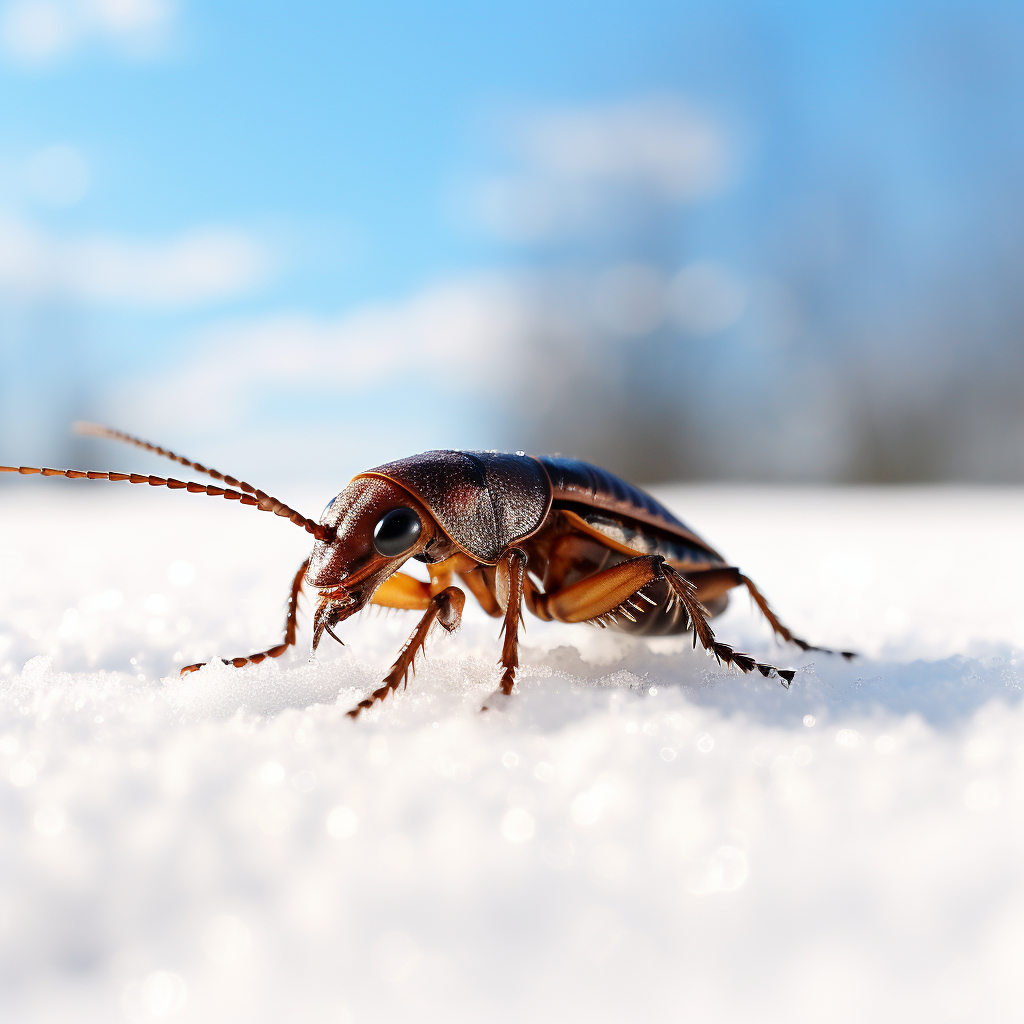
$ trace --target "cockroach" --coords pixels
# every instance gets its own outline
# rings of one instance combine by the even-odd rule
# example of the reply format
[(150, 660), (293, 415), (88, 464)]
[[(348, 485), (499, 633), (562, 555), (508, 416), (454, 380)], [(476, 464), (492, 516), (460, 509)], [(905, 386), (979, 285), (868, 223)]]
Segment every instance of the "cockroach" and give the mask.
[[(569, 458), (488, 451), (432, 451), (391, 462), (358, 474), (327, 506), (317, 522), (251, 485), (130, 435), (94, 424), (75, 424), (76, 432), (125, 442), (167, 458), (223, 483), (224, 487), (143, 474), (0, 466), (0, 472), (146, 484), (223, 498), (286, 518), (314, 537), (313, 550), (291, 580), (283, 642), (257, 653), (224, 661), (238, 668), (280, 656), (296, 643), (298, 599), (305, 583), (319, 593), (313, 620), (312, 653), (326, 633), (342, 644), (334, 629), (368, 605), (423, 612), (421, 619), (379, 687), (347, 713), (354, 717), (404, 684), (435, 623), (451, 634), (459, 627), (466, 597), (456, 577), (490, 616), (503, 619), (500, 694), (512, 694), (518, 665), (518, 639), (523, 603), (540, 620), (591, 624), (635, 635), (693, 634), (693, 641), (722, 663), (779, 680), (787, 689), (796, 672), (762, 663), (716, 639), (708, 620), (724, 612), (730, 590), (744, 586), (778, 637), (804, 650), (838, 654), (800, 639), (783, 625), (753, 582), (652, 496), (601, 468)], [(429, 584), (400, 571), (410, 557), (427, 564)], [(203, 667), (199, 662), (180, 669), (182, 676)]]

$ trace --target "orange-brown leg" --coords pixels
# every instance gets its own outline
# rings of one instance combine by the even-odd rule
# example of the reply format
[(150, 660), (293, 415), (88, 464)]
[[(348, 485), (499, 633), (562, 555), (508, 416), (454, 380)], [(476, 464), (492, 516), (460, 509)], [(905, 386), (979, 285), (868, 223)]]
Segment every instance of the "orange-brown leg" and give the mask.
[(704, 649), (726, 664), (736, 664), (744, 673), (756, 669), (767, 677), (778, 675), (787, 687), (796, 673), (764, 664), (716, 640), (705, 610), (698, 600), (695, 586), (659, 556), (640, 556), (616, 565), (554, 593), (538, 596), (537, 600), (553, 618), (565, 622), (599, 621), (608, 616), (629, 615), (628, 602), (636, 596), (642, 596), (643, 589), (655, 580), (664, 579), (688, 615), (694, 634), (694, 647), (699, 641)]
[[(225, 664), (241, 667), (249, 663), (258, 664), (267, 658), (277, 658), (296, 643), (298, 599), (302, 589), (303, 579), (309, 564), (308, 557), (293, 577), (287, 608), (284, 642), (262, 652), (245, 657), (237, 657), (229, 660), (221, 659)], [(180, 676), (196, 671), (206, 663), (196, 663), (180, 669)]]
[(467, 556), (461, 554), (440, 562), (427, 564), (427, 568), (430, 575), (430, 583), (425, 583), (402, 572), (396, 572), (381, 584), (371, 598), (371, 604), (397, 609), (414, 610), (427, 610), (431, 597), (452, 585), (453, 577), (456, 573), (489, 614), (500, 614), (493, 596), (480, 573), (480, 565)]
[(486, 613), (494, 618), (502, 615), (502, 610), (488, 584), (487, 575), (487, 567), (480, 566), (475, 569), (458, 573), (459, 577), (483, 608)]
[[(478, 564), (467, 556), (461, 554), (440, 562), (427, 564), (431, 582), (425, 583), (402, 572), (396, 572), (381, 584), (371, 598), (370, 604), (396, 609), (425, 611), (428, 607), (431, 598), (451, 586), (456, 572), (464, 579), (475, 575), (470, 571)], [(493, 598), (485, 588), (483, 596), (489, 603), (493, 603)], [(479, 596), (476, 587), (470, 586), (475, 596)]]
[(515, 680), (515, 672), (518, 666), (518, 633), (522, 615), (523, 585), (527, 563), (527, 556), (521, 549), (513, 548), (498, 563), (495, 579), (498, 603), (504, 607), (504, 619), (502, 629), (504, 636), (501, 658), (503, 670), (499, 691), (506, 696), (511, 694)]
[[(522, 605), (527, 559), (526, 552), (514, 547), (504, 554), (496, 567), (494, 581), (495, 599), (505, 613), (501, 632), (504, 636), (500, 663), (504, 667), (499, 688), (491, 697), (508, 696), (512, 693), (515, 681), (515, 674), (519, 664), (518, 651), (518, 633), (522, 615)], [(480, 710), (489, 710), (486, 703)]]
[(429, 607), (431, 596), (430, 585), (400, 572), (396, 572), (380, 585), (369, 600), (371, 604), (383, 607), (405, 610), (425, 610)]
[(550, 592), (554, 592), (563, 588), (569, 578), (578, 579), (582, 576), (588, 576), (603, 569), (612, 553), (610, 549), (593, 538), (576, 532), (562, 534), (556, 538), (544, 563), (543, 582), (544, 589)]
[(725, 604), (721, 600), (728, 591), (741, 585), (739, 570), (734, 567), (721, 567), (703, 570), (679, 569), (695, 587), (698, 600), (707, 608), (717, 607), (719, 611), (724, 609)]
[(480, 563), (463, 552), (438, 562), (426, 563), (426, 568), (430, 577), (430, 591), (432, 595), (438, 593), (452, 585), (454, 574), (462, 575), (478, 568)]
[(435, 619), (449, 634), (458, 628), (465, 602), (465, 593), (452, 585), (429, 599), (427, 608), (415, 630), (400, 652), (395, 662), (383, 680), (383, 685), (347, 713), (350, 717), (356, 718), (363, 709), (371, 707), (376, 700), (382, 700), (400, 685), (406, 683), (409, 671), (414, 669), (415, 658), (424, 645)]
[(837, 651), (813, 645), (794, 635), (776, 616), (766, 600), (749, 578), (741, 574), (739, 578), (748, 591), (762, 613), (772, 627), (775, 633), (783, 639), (796, 645), (805, 651), (815, 651), (832, 654), (840, 654), (847, 660), (856, 657), (856, 653), (851, 651)]

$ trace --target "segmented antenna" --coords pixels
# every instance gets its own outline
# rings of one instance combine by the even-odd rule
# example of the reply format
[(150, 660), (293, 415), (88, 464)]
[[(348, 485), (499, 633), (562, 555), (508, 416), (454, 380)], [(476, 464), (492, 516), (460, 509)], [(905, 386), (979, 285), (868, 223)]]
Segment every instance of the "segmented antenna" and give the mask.
[(142, 474), (28, 467), (0, 466), (0, 472), (25, 475), (62, 476), (72, 479), (104, 480), (154, 486), (165, 486), (173, 490), (184, 489), (191, 493), (201, 493), (213, 497), (221, 497), (254, 507), (262, 511), (271, 512), (301, 527), (320, 541), (334, 540), (334, 531), (302, 515), (282, 502), (249, 484), (181, 457), (167, 450), (118, 431), (91, 424), (75, 424), (75, 432), (125, 441), (168, 458), (242, 489), (224, 488), (195, 482)]
[(222, 481), (233, 487), (237, 487), (242, 491), (254, 495), (258, 491), (250, 484), (183, 457), (167, 449), (120, 431), (89, 422), (80, 421), (73, 424), (72, 429), (73, 433), (85, 436), (95, 436), (124, 442), (154, 453)]

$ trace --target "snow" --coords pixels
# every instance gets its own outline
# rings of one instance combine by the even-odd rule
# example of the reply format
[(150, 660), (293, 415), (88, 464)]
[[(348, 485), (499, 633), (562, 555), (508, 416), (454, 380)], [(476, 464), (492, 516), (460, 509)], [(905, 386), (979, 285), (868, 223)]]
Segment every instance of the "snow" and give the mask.
[[(714, 624), (722, 640), (799, 672), (791, 689), (720, 668), (681, 638), (637, 641), (587, 627), (526, 622), (520, 692), (504, 708), (477, 712), (497, 680), (498, 624), (470, 606), (456, 638), (436, 637), (410, 688), (355, 723), (343, 715), (380, 677), (416, 620), (410, 613), (361, 616), (310, 666), (307, 630), (295, 655), (241, 671), (218, 664), (178, 679), (180, 664), (276, 643), (288, 580), (308, 550), (302, 532), (239, 507), (135, 488), (18, 481), (0, 491), (0, 1007), (4, 1021), (716, 1020), (721, 1021), (1020, 1020), (1024, 1009), (1023, 813), (1024, 490), (926, 489), (880, 491), (696, 487), (662, 491), (674, 510), (756, 579), (785, 621), (813, 641), (860, 650), (857, 662), (777, 647), (744, 597)], [(338, 487), (285, 497), (312, 514)]]

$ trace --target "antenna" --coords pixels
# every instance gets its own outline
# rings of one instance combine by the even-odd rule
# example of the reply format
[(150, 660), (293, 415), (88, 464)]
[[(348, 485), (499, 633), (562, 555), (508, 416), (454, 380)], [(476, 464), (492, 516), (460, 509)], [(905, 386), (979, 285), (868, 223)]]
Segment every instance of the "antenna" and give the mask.
[(167, 450), (118, 431), (91, 424), (75, 424), (75, 432), (125, 441), (169, 458), (241, 489), (237, 490), (158, 476), (130, 473), (90, 471), (0, 465), (0, 472), (24, 475), (61, 476), (71, 479), (102, 480), (159, 486), (233, 500), (285, 518), (304, 529), (318, 540), (328, 542), (334, 539), (334, 530), (304, 516), (284, 503), (249, 484), (181, 457)]
[(72, 429), (73, 433), (84, 436), (95, 436), (124, 442), (154, 453), (222, 481), (233, 487), (238, 487), (244, 492), (255, 495), (258, 491), (250, 484), (178, 455), (170, 450), (117, 430), (89, 422), (80, 421), (73, 424)]

